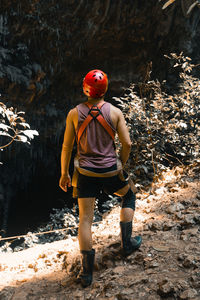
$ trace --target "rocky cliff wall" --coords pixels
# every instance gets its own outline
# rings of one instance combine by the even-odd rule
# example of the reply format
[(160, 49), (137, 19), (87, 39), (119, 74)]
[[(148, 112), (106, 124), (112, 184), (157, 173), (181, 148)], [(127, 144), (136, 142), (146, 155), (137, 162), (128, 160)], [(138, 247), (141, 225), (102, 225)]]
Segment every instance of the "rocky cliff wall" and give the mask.
[(190, 14), (185, 16), (181, 3), (190, 4), (195, 1), (177, 1), (172, 5), (162, 10), (163, 1), (139, 1), (135, 0), (123, 1), (100, 0), (60, 1), (51, 0), (43, 1), (29, 1), (25, 0), (19, 1), (3, 0), (1, 6), (0, 28), (1, 38), (1, 71), (0, 75), (1, 92), (9, 95), (10, 100), (29, 104), (35, 102), (41, 106), (44, 102), (52, 105), (52, 101), (59, 107), (74, 102), (80, 99), (82, 77), (92, 68), (102, 68), (109, 74), (111, 92), (120, 92), (120, 87), (134, 81), (145, 79), (147, 64), (152, 60), (154, 76), (165, 78), (168, 70), (160, 66), (165, 53), (183, 51), (199, 60), (199, 56), (197, 52), (199, 32), (199, 10), (196, 6)]
[[(78, 102), (84, 100), (82, 92), (82, 78), (91, 68), (100, 68), (108, 74), (110, 81), (107, 99), (121, 94), (130, 83), (145, 80), (150, 63), (152, 61), (152, 77), (162, 79), (173, 75), (168, 72), (167, 63), (162, 56), (171, 52), (183, 52), (198, 62), (200, 57), (199, 49), (200, 45), (199, 38), (200, 29), (199, 22), (200, 11), (197, 5), (187, 14), (188, 9), (194, 1), (176, 1), (163, 11), (162, 7), (165, 1), (117, 0), (82, 0), (78, 1), (70, 0), (25, 0), (19, 1), (1, 0), (0, 29), (1, 48), (0, 53), (0, 89), (2, 96), (1, 101), (24, 110), (33, 129), (37, 129), (41, 135), (32, 143), (31, 148), (27, 149), (22, 145), (15, 145), (1, 153), (1, 159), (4, 164), (1, 168), (2, 199), (12, 199), (11, 204), (15, 198), (14, 211), (19, 205), (19, 199), (20, 191), (26, 190), (26, 197), (30, 197), (32, 203), (41, 203), (40, 193), (36, 194), (34, 200), (30, 196), (32, 183), (34, 180), (36, 190), (45, 186), (48, 178), (52, 184), (45, 187), (43, 195), (43, 203), (50, 202), (50, 206), (55, 204), (55, 197), (64, 199), (57, 190), (57, 182), (59, 175), (59, 158), (66, 114), (69, 109)], [(30, 183), (29, 194), (27, 190)]]

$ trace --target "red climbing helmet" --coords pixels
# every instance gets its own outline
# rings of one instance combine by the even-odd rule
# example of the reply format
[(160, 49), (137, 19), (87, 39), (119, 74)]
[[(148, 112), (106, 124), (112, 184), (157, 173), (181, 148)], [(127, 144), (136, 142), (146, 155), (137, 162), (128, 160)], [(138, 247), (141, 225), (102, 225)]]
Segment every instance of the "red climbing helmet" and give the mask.
[(83, 88), (84, 94), (88, 97), (96, 98), (100, 98), (106, 93), (108, 86), (108, 80), (107, 76), (103, 71), (99, 70), (91, 70), (85, 77), (83, 81)]

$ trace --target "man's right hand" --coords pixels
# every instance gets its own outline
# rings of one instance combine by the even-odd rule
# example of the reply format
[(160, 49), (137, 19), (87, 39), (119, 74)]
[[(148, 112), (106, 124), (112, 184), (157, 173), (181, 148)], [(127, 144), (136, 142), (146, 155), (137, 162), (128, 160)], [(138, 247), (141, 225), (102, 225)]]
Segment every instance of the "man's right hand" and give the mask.
[(66, 192), (67, 192), (67, 187), (71, 187), (71, 179), (70, 175), (61, 175), (61, 177), (59, 181), (59, 185), (62, 190)]

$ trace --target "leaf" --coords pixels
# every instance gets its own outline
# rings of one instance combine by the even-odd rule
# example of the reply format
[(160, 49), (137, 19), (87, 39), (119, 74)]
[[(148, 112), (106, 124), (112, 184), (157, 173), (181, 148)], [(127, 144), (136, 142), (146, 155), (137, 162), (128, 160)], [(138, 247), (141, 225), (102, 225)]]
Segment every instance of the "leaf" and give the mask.
[(19, 114), (25, 114), (25, 112), (24, 111), (20, 111), (20, 112), (17, 113)]
[(162, 9), (164, 10), (166, 8), (174, 2), (176, 1), (174, 0), (170, 0), (166, 2), (165, 5), (163, 5)]
[(148, 168), (144, 165), (142, 165), (142, 167), (146, 174), (148, 173)]
[(187, 66), (187, 62), (183, 63), (182, 67), (183, 69)]
[(6, 131), (9, 131), (7, 130), (11, 129), (11, 127), (2, 123), (0, 123), (0, 129), (2, 129)]
[(4, 110), (1, 106), (0, 109), (0, 114), (4, 115), (2, 114), (4, 114)]
[(37, 135), (38, 137), (39, 133), (35, 130), (24, 130), (23, 133), (24, 134), (30, 138), (31, 139), (35, 138), (34, 137), (34, 135)]
[(180, 122), (176, 124), (180, 126), (183, 128), (187, 128), (187, 124), (183, 122)]
[(12, 136), (6, 132), (4, 131), (0, 131), (0, 135), (4, 136), (8, 136), (12, 138), (14, 137)]
[(24, 127), (25, 128), (29, 128), (30, 130), (30, 125), (28, 123), (22, 122), (24, 123), (17, 123), (20, 125)]
[(123, 104), (124, 106), (124, 102), (118, 98), (116, 97), (112, 97), (112, 99)]
[(180, 64), (176, 63), (173, 67), (175, 68), (176, 67), (180, 66)]
[(18, 135), (17, 137), (19, 141), (26, 143), (28, 142), (28, 138), (27, 137), (22, 135)]
[(187, 12), (187, 15), (189, 15), (192, 10), (198, 3), (198, 1), (197, 1), (193, 3), (189, 8)]
[(153, 249), (157, 251), (162, 252), (169, 251), (169, 248), (165, 246), (153, 246)]

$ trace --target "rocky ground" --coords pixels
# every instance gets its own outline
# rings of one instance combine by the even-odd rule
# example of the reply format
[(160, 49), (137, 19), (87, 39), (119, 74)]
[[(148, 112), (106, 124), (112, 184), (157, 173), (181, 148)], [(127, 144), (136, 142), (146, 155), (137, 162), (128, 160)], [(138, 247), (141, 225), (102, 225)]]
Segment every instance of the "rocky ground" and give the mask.
[(140, 190), (137, 194), (137, 209), (135, 214), (133, 230), (135, 234), (141, 234), (143, 238), (143, 243), (140, 249), (125, 259), (120, 255), (119, 218), (120, 207), (116, 206), (109, 212), (104, 215), (102, 221), (93, 225), (94, 248), (96, 249), (96, 260), (93, 284), (85, 290), (73, 281), (80, 268), (80, 260), (77, 237), (70, 237), (65, 240), (40, 245), (18, 252), (0, 254), (0, 300), (48, 300), (83, 299), (135, 300), (180, 299), (200, 299), (200, 237), (199, 233), (200, 215), (200, 183), (199, 179), (200, 165), (197, 161), (190, 167), (178, 167), (170, 171), (163, 173), (162, 177), (154, 184), (149, 191)]

